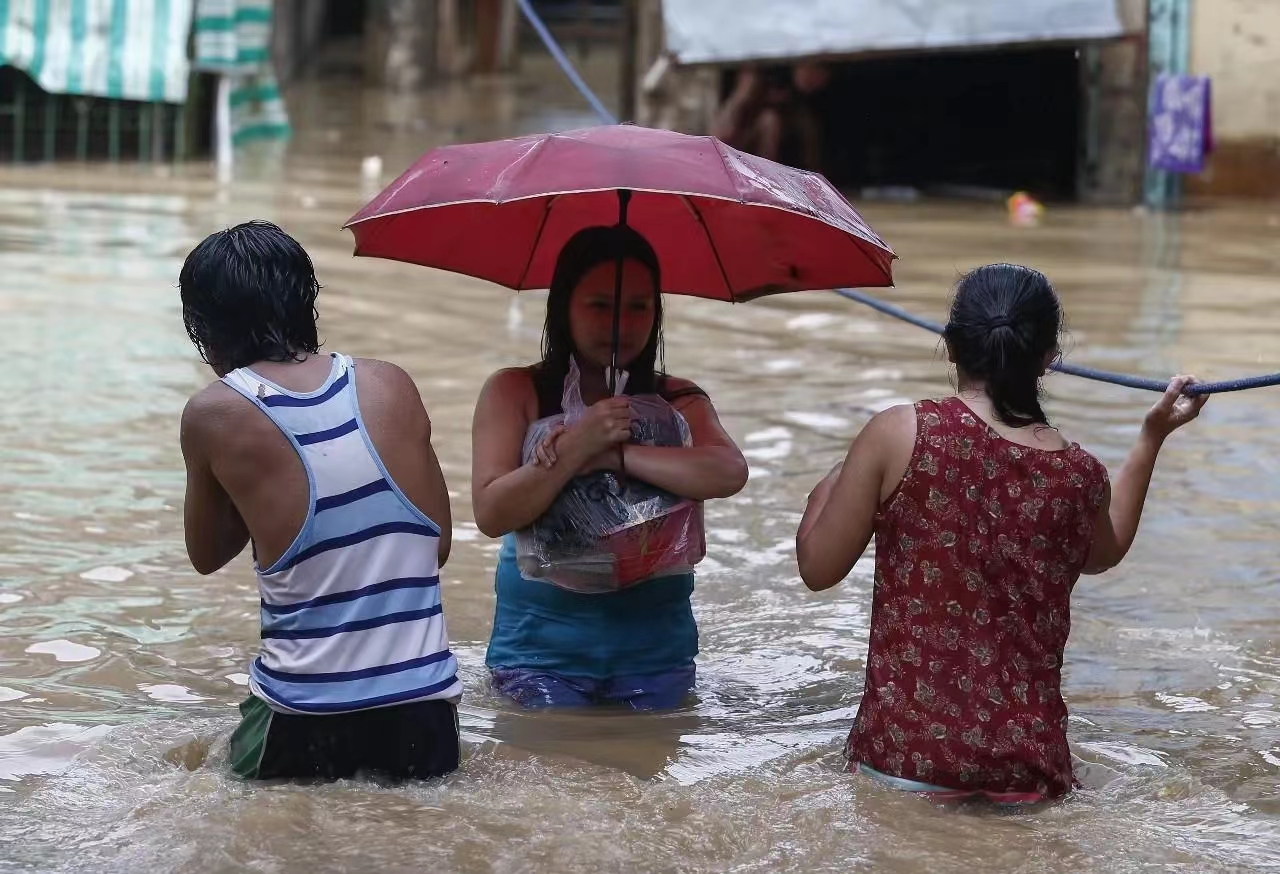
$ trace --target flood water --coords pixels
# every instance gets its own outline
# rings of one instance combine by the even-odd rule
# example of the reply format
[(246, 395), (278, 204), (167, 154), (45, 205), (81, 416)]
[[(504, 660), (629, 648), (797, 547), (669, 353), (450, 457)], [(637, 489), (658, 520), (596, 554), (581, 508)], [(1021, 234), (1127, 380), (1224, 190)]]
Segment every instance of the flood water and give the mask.
[[(1137, 544), (1120, 569), (1078, 584), (1064, 684), (1084, 789), (1063, 802), (1022, 814), (942, 809), (842, 772), (840, 750), (860, 697), (870, 602), (870, 561), (834, 591), (812, 595), (799, 583), (792, 542), (806, 495), (872, 413), (894, 403), (948, 392), (947, 371), (933, 336), (819, 291), (736, 306), (678, 299), (669, 304), (666, 365), (705, 387), (751, 463), (751, 482), (741, 496), (707, 506), (709, 552), (693, 598), (702, 633), (696, 706), (672, 714), (522, 713), (489, 691), (482, 660), (491, 618), (496, 547), (470, 524), (470, 411), (487, 374), (537, 356), (543, 299), (424, 269), (350, 258), (351, 238), (337, 229), (380, 185), (359, 173), (365, 155), (384, 156), (383, 184), (430, 144), (591, 122), (566, 88), (491, 84), (399, 102), (364, 98), (331, 85), (294, 94), (298, 134), (286, 158), (255, 157), (231, 185), (219, 186), (204, 166), (184, 171), (61, 167), (0, 170), (0, 312), (7, 350), (0, 379), (0, 871), (925, 871), (982, 866), (985, 871), (1240, 871), (1277, 867), (1280, 847), (1280, 389), (1218, 397), (1164, 449)], [(466, 687), (462, 770), (441, 782), (395, 787), (354, 780), (321, 786), (243, 784), (229, 777), (225, 750), (257, 642), (257, 594), (247, 556), (208, 579), (189, 569), (183, 545), (178, 417), (186, 398), (209, 380), (183, 333), (176, 284), (182, 257), (207, 232), (254, 216), (278, 220), (311, 250), (324, 288), (319, 303), (327, 349), (395, 360), (416, 377), (434, 422), (434, 439), (454, 496), (455, 550), (443, 576), (450, 631)], [(1071, 361), (1156, 376), (1188, 370), (1208, 380), (1280, 369), (1280, 209), (1222, 206), (1163, 217), (1118, 210), (1051, 207), (1041, 228), (1011, 228), (998, 204), (864, 204), (863, 213), (901, 256), (892, 301), (939, 320), (958, 270), (997, 259), (1033, 263), (1055, 279), (1071, 319)], [(1052, 376), (1049, 415), (1116, 470), (1153, 395)]]

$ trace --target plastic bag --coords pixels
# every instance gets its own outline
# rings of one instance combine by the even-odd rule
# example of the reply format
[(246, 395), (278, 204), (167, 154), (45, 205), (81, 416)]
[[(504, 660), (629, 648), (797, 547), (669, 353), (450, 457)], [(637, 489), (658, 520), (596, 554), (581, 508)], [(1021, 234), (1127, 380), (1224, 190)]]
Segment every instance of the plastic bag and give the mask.
[[(573, 478), (548, 509), (530, 527), (516, 532), (517, 563), (522, 576), (583, 593), (605, 593), (620, 590), (655, 577), (689, 572), (706, 555), (701, 502), (685, 499), (635, 479), (606, 470)], [(656, 394), (630, 397), (633, 415), (631, 443), (654, 446), (691, 446), (693, 441), (685, 418)], [(527, 431), (521, 455), (524, 463), (532, 462), (537, 445), (557, 426), (574, 424), (585, 412), (576, 362), (571, 362), (562, 397), (562, 413), (533, 422)], [(618, 392), (625, 384), (625, 374), (620, 374)]]

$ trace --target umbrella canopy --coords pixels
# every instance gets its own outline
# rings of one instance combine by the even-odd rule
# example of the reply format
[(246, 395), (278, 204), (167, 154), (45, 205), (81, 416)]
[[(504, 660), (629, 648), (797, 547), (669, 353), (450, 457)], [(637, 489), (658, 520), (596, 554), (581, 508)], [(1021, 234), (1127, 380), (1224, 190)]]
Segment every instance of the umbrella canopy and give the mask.
[(892, 286), (892, 250), (824, 177), (740, 152), (711, 137), (687, 135), (629, 125), (617, 125), (491, 142), (443, 147), (430, 151), (347, 222), (355, 237), (357, 255), (394, 259), (476, 276), (517, 290), (548, 287), (560, 249), (578, 230), (595, 225), (613, 225), (621, 220), (643, 235), (656, 250), (662, 269), (662, 292), (741, 302), (772, 293), (851, 286)]

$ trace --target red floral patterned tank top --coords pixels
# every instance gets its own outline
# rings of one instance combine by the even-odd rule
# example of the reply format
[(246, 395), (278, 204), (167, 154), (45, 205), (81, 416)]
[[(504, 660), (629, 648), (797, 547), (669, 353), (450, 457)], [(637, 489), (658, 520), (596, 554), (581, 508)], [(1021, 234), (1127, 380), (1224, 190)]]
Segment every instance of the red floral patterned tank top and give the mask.
[(1095, 519), (1105, 492), (1106, 468), (1076, 444), (1057, 452), (1024, 447), (1002, 438), (957, 398), (916, 403), (917, 434), (911, 461), (900, 485), (880, 509), (875, 520), (875, 579), (865, 691), (846, 749), (852, 766), (860, 762), (885, 774), (951, 789), (1034, 793), (1053, 798), (1070, 791), (1073, 781), (1066, 731), (1067, 712), (1059, 691), (1062, 659), (1070, 627), (1069, 596), (1090, 551)]

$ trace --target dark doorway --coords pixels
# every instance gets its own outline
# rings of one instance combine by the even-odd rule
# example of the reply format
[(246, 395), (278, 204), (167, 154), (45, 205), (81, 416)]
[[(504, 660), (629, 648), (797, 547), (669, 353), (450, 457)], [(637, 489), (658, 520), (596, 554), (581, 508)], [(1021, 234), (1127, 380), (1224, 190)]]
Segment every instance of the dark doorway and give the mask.
[[(823, 171), (837, 186), (851, 190), (871, 186), (909, 186), (930, 192), (952, 188), (1025, 189), (1046, 198), (1075, 198), (1081, 99), (1077, 52), (1073, 46), (1014, 50), (903, 55), (829, 64), (831, 77), (825, 89), (804, 99), (819, 125)], [(726, 75), (726, 94), (734, 80)]]
[(366, 0), (340, 0), (340, 2), (331, 2), (327, 4), (324, 27), (324, 36), (328, 39), (363, 35), (365, 29), (366, 11)]

